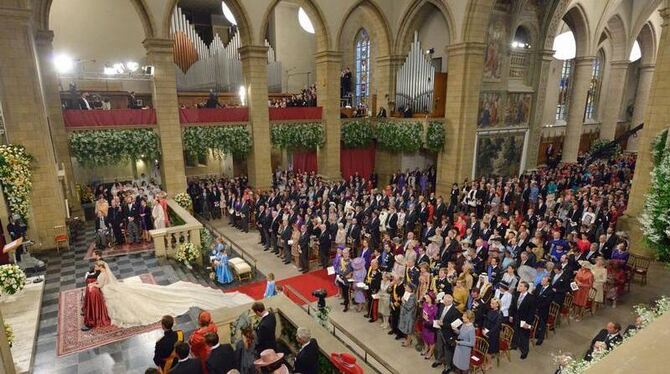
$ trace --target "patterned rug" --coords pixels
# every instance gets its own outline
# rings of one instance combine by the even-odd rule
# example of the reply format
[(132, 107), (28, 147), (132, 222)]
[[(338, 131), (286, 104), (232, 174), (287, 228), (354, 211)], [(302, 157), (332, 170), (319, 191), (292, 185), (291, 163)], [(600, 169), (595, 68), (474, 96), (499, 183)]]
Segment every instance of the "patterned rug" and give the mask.
[[(154, 247), (153, 242), (142, 242), (138, 243), (117, 245), (112, 247), (107, 247), (102, 250), (102, 257), (105, 258), (119, 256), (134, 253), (150, 252), (154, 251)], [(86, 254), (84, 258), (86, 260), (90, 260), (96, 247), (95, 240), (89, 246)]]
[[(58, 321), (57, 344), (57, 356), (63, 356), (102, 346), (110, 343), (123, 340), (135, 335), (145, 333), (160, 328), (160, 322), (151, 325), (134, 327), (125, 329), (113, 326), (98, 328), (87, 331), (80, 331), (83, 324), (83, 316), (81, 315), (82, 303), (82, 297), (83, 287), (69, 290), (62, 291), (59, 296)], [(143, 283), (156, 284), (154, 277), (149, 273), (137, 276)]]

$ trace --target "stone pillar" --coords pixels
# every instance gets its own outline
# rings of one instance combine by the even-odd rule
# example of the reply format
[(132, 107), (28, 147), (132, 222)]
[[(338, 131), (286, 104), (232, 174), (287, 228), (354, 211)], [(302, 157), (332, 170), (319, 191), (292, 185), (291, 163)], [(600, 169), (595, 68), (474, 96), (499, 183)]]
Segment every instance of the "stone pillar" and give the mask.
[(143, 43), (147, 52), (147, 60), (149, 64), (154, 66), (154, 74), (152, 87), (153, 105), (156, 111), (158, 130), (160, 135), (161, 153), (161, 172), (163, 188), (172, 196), (178, 193), (186, 191), (186, 179), (181, 127), (179, 120), (178, 103), (176, 85), (176, 73), (173, 58), (173, 41), (168, 39), (146, 39)]
[(56, 70), (52, 62), (53, 54), (53, 31), (49, 30), (36, 31), (35, 41), (38, 57), (39, 68), (42, 75), (43, 88), (47, 111), (48, 121), (51, 132), (54, 148), (56, 161), (58, 168), (62, 167), (64, 171), (66, 184), (64, 183), (66, 197), (73, 216), (81, 216), (83, 213), (76, 186), (69, 146), (68, 135), (65, 128), (62, 112), (62, 108), (60, 96), (60, 90)]
[[(655, 65), (653, 64), (647, 64), (639, 66), (639, 78), (636, 92), (633, 116), (631, 122), (631, 128), (635, 127), (644, 122), (644, 116), (647, 105), (650, 89), (654, 75)], [(632, 152), (637, 152), (640, 136), (639, 131), (635, 136), (629, 137), (627, 145), (627, 151)]]
[[(53, 227), (65, 225), (65, 209), (63, 191), (58, 179), (54, 149), (47, 119), (47, 112), (42, 89), (41, 75), (39, 70), (30, 9), (16, 9), (12, 2), (1, 2), (0, 12), (0, 51), (0, 86), (7, 138), (10, 144), (23, 145), (34, 158), (32, 165), (32, 180), (31, 211), (28, 217), (29, 232), (28, 237), (35, 241), (37, 250), (55, 247)], [(3, 6), (10, 3), (8, 7)]]
[(379, 56), (376, 60), (377, 77), (378, 81), (375, 84), (377, 88), (377, 111), (382, 106), (386, 109), (389, 116), (391, 115), (391, 108), (388, 102), (395, 102), (396, 86), (396, 75), (398, 70), (402, 65), (405, 57), (398, 55)]
[(318, 173), (328, 179), (337, 180), (341, 178), (340, 159), (340, 141), (341, 135), (340, 104), (340, 72), (342, 55), (341, 52), (331, 51), (323, 51), (315, 54), (316, 62), (316, 75), (318, 98), (318, 105), (323, 108), (322, 122), (325, 129), (325, 134), (326, 140), (324, 145), (318, 149)]
[[(0, 331), (0, 374), (15, 374), (16, 371), (12, 355), (10, 346), (5, 333), (4, 326), (4, 322), (1, 311), (0, 312)], [(15, 326), (11, 326), (16, 329), (20, 327)]]
[(572, 90), (568, 107), (568, 114), (565, 140), (563, 144), (562, 161), (568, 163), (576, 163), (577, 159), (582, 132), (586, 100), (591, 81), (594, 57), (576, 57), (574, 64)]
[(250, 186), (257, 188), (266, 189), (271, 187), (271, 141), (268, 102), (267, 73), (267, 46), (244, 46), (239, 49), (243, 67), (247, 97), (247, 101), (253, 146), (247, 160), (247, 167)]
[(444, 149), (438, 154), (437, 163), (437, 194), (447, 197), (453, 183), (462, 183), (465, 178), (471, 179), (474, 157), (480, 88), (483, 65), (485, 43), (467, 42), (448, 46), (447, 50), (448, 56), (447, 61), (448, 65), (447, 92), (445, 106), (445, 122), (446, 136)]
[(600, 127), (600, 139), (607, 140), (614, 140), (618, 122), (619, 122), (621, 111), (621, 105), (625, 88), (627, 72), (629, 64), (629, 60), (621, 60), (610, 62), (609, 83), (607, 92), (601, 92), (600, 97), (606, 99), (599, 102), (604, 105), (603, 116)]
[(553, 50), (542, 50), (537, 52), (536, 58), (538, 63), (535, 65), (533, 85), (535, 88), (534, 102), (531, 111), (527, 149), (527, 155), (522, 170), (533, 169), (537, 167), (538, 155), (540, 145), (542, 129), (542, 120), (546, 102), (547, 84), (554, 52)]

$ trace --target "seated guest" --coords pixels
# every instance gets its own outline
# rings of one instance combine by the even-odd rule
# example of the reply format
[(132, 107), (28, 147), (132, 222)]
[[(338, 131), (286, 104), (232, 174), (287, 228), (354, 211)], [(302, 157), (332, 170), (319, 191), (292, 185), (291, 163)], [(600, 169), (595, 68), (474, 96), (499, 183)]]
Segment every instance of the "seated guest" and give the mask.
[(304, 374), (318, 374), (319, 370), (319, 348), (316, 339), (311, 338), (311, 333), (309, 329), (302, 327), (298, 327), (296, 334), (296, 340), (302, 346), (296, 356), (294, 367), (294, 372)]
[(231, 369), (236, 369), (239, 365), (237, 361), (235, 352), (230, 344), (225, 344), (221, 345), (219, 342), (219, 337), (217, 333), (210, 333), (205, 334), (205, 340), (210, 350), (209, 356), (206, 360), (206, 366), (208, 374), (227, 374)]
[(169, 371), (170, 374), (202, 374), (203, 372), (201, 363), (199, 359), (195, 358), (189, 358), (190, 348), (188, 344), (184, 342), (178, 342), (175, 346), (175, 352), (178, 358), (177, 363)]
[(177, 357), (174, 351), (174, 347), (177, 342), (183, 342), (184, 338), (184, 334), (182, 330), (173, 331), (174, 319), (171, 315), (165, 315), (161, 320), (161, 325), (164, 332), (164, 336), (156, 342), (153, 361), (159, 367), (163, 368), (163, 371), (166, 372), (177, 362)]
[(597, 335), (593, 338), (589, 349), (585, 355), (584, 360), (591, 361), (593, 352), (597, 349), (605, 349), (610, 350), (615, 345), (621, 342), (623, 338), (620, 331), (621, 327), (619, 323), (613, 322), (609, 322), (605, 329), (600, 330)]
[(202, 311), (198, 317), (198, 322), (199, 328), (195, 330), (189, 339), (189, 342), (193, 356), (201, 360), (203, 368), (206, 366), (206, 361), (209, 354), (210, 348), (207, 344), (204, 336), (209, 333), (217, 334), (217, 326), (212, 322), (210, 313), (206, 311)]

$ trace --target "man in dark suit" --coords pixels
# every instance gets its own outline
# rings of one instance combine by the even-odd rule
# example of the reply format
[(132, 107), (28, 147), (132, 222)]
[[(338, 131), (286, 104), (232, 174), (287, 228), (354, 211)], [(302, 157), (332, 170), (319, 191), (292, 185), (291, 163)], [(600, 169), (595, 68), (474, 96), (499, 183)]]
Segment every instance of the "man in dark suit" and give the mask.
[(572, 277), (572, 274), (566, 271), (559, 265), (554, 268), (554, 273), (551, 279), (551, 286), (554, 296), (554, 301), (562, 307), (566, 294), (570, 291), (570, 285)]
[(325, 268), (329, 266), (328, 262), (331, 248), (332, 244), (330, 233), (327, 229), (325, 224), (321, 224), (320, 229), (321, 227), (321, 233), (319, 237), (319, 254), (321, 266)]
[(396, 236), (398, 228), (398, 216), (395, 207), (391, 206), (389, 212), (387, 222), (387, 232), (389, 235), (392, 240), (395, 236)]
[[(183, 332), (181, 330), (175, 331), (172, 330), (174, 323), (174, 318), (169, 315), (165, 315), (161, 320), (161, 325), (165, 335), (156, 342), (153, 360), (156, 365), (163, 368), (173, 353), (176, 342), (182, 342), (184, 338)], [(167, 365), (170, 367), (173, 365)]]
[(356, 218), (353, 218), (351, 225), (349, 228), (347, 236), (347, 242), (351, 247), (353, 254), (357, 254), (361, 236), (361, 228)]
[(257, 342), (256, 345), (256, 350), (259, 355), (264, 349), (272, 349), (276, 350), (277, 348), (275, 332), (276, 328), (276, 318), (273, 312), (266, 310), (264, 304), (260, 302), (255, 302), (250, 309), (261, 319), (256, 329)]
[(196, 358), (189, 358), (190, 348), (188, 344), (184, 342), (179, 342), (175, 344), (175, 351), (178, 358), (178, 362), (170, 369), (169, 374), (202, 374), (202, 366), (200, 360)]
[(606, 329), (600, 330), (598, 334), (594, 337), (591, 343), (590, 347), (585, 356), (585, 360), (589, 361), (592, 359), (592, 355), (597, 343), (601, 342), (605, 344), (605, 348), (608, 350), (612, 349), (612, 347), (619, 343), (623, 340), (621, 333), (621, 327), (619, 323), (613, 322), (608, 322)]
[(461, 317), (461, 313), (456, 308), (453, 304), (453, 297), (449, 294), (444, 295), (441, 303), (438, 307), (436, 318), (441, 327), (437, 335), (436, 360), (431, 366), (435, 368), (442, 364), (446, 365), (443, 373), (448, 373), (451, 369), (455, 346), (458, 333), (452, 328), (451, 324)]
[(518, 294), (513, 298), (510, 313), (514, 324), (516, 345), (519, 349), (521, 353), (521, 359), (525, 359), (527, 357), (529, 350), (530, 331), (534, 322), (536, 310), (536, 303), (535, 298), (532, 294), (528, 292), (529, 286), (527, 282), (521, 281), (517, 288)]
[(301, 346), (299, 351), (296, 356), (294, 367), (294, 372), (304, 374), (317, 374), (319, 371), (319, 365), (318, 361), (319, 355), (319, 348), (316, 339), (312, 339), (310, 330), (303, 327), (298, 327), (296, 334), (296, 339)]
[(207, 370), (209, 374), (227, 374), (229, 371), (238, 367), (237, 359), (233, 347), (229, 344), (220, 345), (218, 334), (214, 333), (207, 333), (205, 336), (205, 340), (210, 349), (210, 353), (206, 363)]
[(537, 314), (539, 318), (539, 322), (535, 337), (530, 338), (537, 338), (536, 345), (541, 345), (545, 336), (547, 319), (548, 319), (549, 311), (551, 305), (554, 300), (554, 294), (550, 282), (549, 275), (542, 278), (540, 285), (532, 292), (536, 299), (537, 309)]
[(249, 222), (250, 204), (247, 200), (243, 200), (242, 205), (240, 208), (240, 222), (241, 226), (240, 228), (246, 233), (250, 232), (249, 231)]
[(299, 239), (299, 243), (300, 253), (299, 257), (301, 270), (303, 273), (307, 273), (309, 270), (309, 255), (310, 235), (306, 225), (301, 226), (301, 235)]

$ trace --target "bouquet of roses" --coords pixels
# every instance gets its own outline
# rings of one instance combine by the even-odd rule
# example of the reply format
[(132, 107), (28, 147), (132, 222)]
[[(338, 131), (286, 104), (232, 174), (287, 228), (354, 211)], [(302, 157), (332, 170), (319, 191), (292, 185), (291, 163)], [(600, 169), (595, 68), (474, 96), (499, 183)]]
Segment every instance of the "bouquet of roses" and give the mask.
[(174, 199), (177, 204), (183, 208), (189, 211), (191, 211), (193, 207), (191, 197), (186, 193), (181, 192), (176, 195), (175, 195)]
[(190, 242), (187, 242), (180, 245), (176, 253), (175, 259), (180, 262), (186, 265), (189, 265), (195, 262), (201, 255), (200, 250)]
[(26, 281), (26, 276), (23, 270), (19, 266), (12, 264), (9, 264), (0, 266), (0, 289), (1, 293), (5, 293), (11, 295), (15, 294), (24, 288)]

